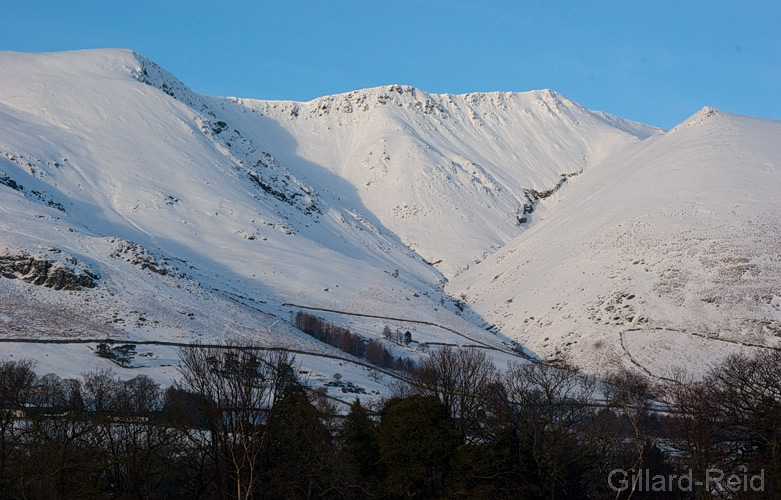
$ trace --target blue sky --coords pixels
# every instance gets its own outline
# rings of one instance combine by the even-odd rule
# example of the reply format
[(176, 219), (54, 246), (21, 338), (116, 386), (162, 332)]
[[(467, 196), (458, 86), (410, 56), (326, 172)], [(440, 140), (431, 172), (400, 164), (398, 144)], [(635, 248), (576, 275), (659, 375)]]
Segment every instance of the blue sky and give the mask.
[(515, 91), (551, 88), (587, 107), (668, 129), (706, 105), (737, 113), (781, 119), (781, 3), (777, 0), (533, 1), (300, 1), (203, 1), (199, 0), (61, 1), (17, 0), (0, 3), (0, 49), (35, 52), (114, 47), (131, 48), (156, 61), (196, 91), (207, 94), (272, 99), (309, 100), (319, 96), (393, 83), (408, 84), (430, 92)]

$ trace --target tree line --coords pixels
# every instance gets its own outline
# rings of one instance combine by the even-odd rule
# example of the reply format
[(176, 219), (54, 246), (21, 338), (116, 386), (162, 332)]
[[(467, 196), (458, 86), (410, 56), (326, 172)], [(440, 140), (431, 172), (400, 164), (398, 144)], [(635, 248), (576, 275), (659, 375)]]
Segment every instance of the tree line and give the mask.
[[(383, 368), (410, 372), (414, 370), (414, 363), (410, 358), (393, 355), (392, 351), (385, 347), (380, 341), (373, 339), (366, 341), (359, 335), (344, 327), (311, 314), (299, 310), (294, 317), (295, 326), (305, 333), (344, 352), (363, 359), (376, 366)], [(386, 325), (386, 330), (390, 331)]]
[[(771, 351), (753, 355), (733, 355), (696, 382), (678, 374), (675, 381), (657, 385), (632, 372), (619, 371), (597, 379), (569, 367), (518, 361), (499, 371), (482, 350), (445, 348), (434, 350), (416, 367), (408, 381), (394, 387), (392, 396), (371, 406), (356, 400), (345, 413), (321, 390), (309, 390), (299, 378), (294, 357), (244, 346), (181, 349), (180, 379), (165, 389), (143, 374), (124, 382), (111, 370), (90, 371), (75, 379), (35, 373), (32, 361), (0, 361), (0, 498), (39, 499), (399, 499), (403, 498), (450, 499), (512, 498), (525, 499), (775, 498), (781, 490), (781, 353)], [(653, 491), (640, 471), (649, 471), (645, 477), (692, 477), (692, 488), (671, 487)], [(762, 491), (732, 488), (726, 478), (752, 477), (762, 471)], [(707, 481), (718, 470), (724, 481)]]

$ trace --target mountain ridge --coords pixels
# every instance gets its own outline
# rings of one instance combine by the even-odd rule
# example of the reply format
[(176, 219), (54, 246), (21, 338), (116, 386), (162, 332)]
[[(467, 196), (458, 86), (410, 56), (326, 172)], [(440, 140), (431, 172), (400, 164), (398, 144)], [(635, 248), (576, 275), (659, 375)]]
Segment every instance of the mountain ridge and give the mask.
[[(32, 285), (38, 279), (17, 264), (0, 279), (0, 326), (21, 335), (20, 325), (29, 324), (29, 333), (45, 336), (70, 335), (85, 325), (99, 333), (130, 339), (242, 339), (277, 346), (307, 346), (313, 342), (289, 323), (295, 304), (331, 311), (332, 319), (348, 323), (368, 339), (380, 336), (383, 317), (404, 318), (445, 328), (398, 324), (414, 330), (415, 341), (465, 344), (446, 330), (460, 331), (495, 350), (494, 356), (513, 356), (513, 341), (522, 341), (543, 357), (571, 356), (592, 371), (602, 362), (626, 364), (617, 333), (648, 317), (641, 327), (695, 328), (685, 321), (661, 321), (675, 306), (668, 299), (687, 287), (684, 274), (702, 281), (691, 293), (728, 309), (728, 298), (703, 269), (746, 265), (770, 281), (746, 280), (745, 292), (761, 299), (738, 302), (750, 312), (734, 321), (690, 300), (691, 310), (731, 327), (753, 320), (752, 340), (773, 339), (776, 323), (776, 267), (765, 248), (776, 246), (778, 204), (771, 195), (777, 179), (775, 136), (779, 125), (705, 108), (668, 132), (584, 108), (554, 91), (431, 94), (407, 86), (393, 85), (328, 96), (303, 103), (199, 95), (151, 60), (125, 49), (34, 55), (0, 52), (4, 72), (0, 77), (0, 222), (4, 234), (0, 255), (17, 262), (37, 261), (39, 269), (85, 269), (99, 277), (95, 288), (70, 292)], [(652, 232), (638, 232), (648, 214), (675, 222), (674, 213), (689, 213), (670, 235), (696, 232), (716, 248), (732, 228), (699, 216), (748, 197), (758, 198), (734, 213), (763, 229), (764, 235), (743, 225), (744, 246), (727, 245), (739, 263), (714, 262), (710, 247), (675, 248), (678, 253), (694, 252), (688, 269), (666, 273), (663, 253), (674, 246), (654, 222)], [(652, 258), (643, 248), (613, 243), (625, 237), (625, 226), (653, 243), (656, 255), (648, 280), (608, 264), (633, 252)], [(600, 271), (573, 289), (567, 261), (587, 269), (592, 258)], [(578, 336), (607, 346), (598, 358), (590, 348), (577, 353), (572, 321), (585, 326)], [(620, 305), (643, 299), (646, 309), (631, 305), (632, 314), (609, 315)], [(420, 357), (426, 352), (395, 345), (397, 356)], [(608, 277), (618, 272), (626, 286), (615, 288)], [(658, 300), (648, 293), (673, 287)], [(736, 173), (730, 165), (744, 165), (747, 174)]]

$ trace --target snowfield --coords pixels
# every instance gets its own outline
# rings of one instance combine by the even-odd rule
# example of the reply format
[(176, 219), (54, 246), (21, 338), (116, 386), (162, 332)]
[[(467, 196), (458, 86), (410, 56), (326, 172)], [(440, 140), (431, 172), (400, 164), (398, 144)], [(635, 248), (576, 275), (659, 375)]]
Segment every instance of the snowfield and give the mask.
[[(216, 343), (228, 340), (297, 351), (304, 370), (322, 386), (336, 373), (376, 395), (386, 390), (390, 377), (299, 331), (291, 322), (296, 311), (307, 310), (386, 344), (396, 356), (418, 358), (440, 343), (485, 349), (501, 368), (525, 346), (533, 357), (567, 358), (592, 373), (617, 365), (638, 366), (657, 375), (676, 363), (701, 367), (741, 343), (778, 348), (781, 335), (781, 144), (781, 124), (706, 108), (669, 132), (586, 109), (550, 90), (516, 93), (437, 95), (397, 84), (298, 103), (198, 95), (153, 62), (130, 50), (94, 50), (51, 54), (0, 53), (0, 331), (4, 339), (77, 339)], [(2, 343), (0, 357), (35, 357), (41, 369), (73, 374), (106, 364), (84, 345)], [(175, 377), (170, 346), (128, 371), (147, 370), (158, 380)], [(409, 347), (381, 339), (384, 326), (413, 333)], [(676, 330), (675, 342), (660, 341), (655, 327)]]

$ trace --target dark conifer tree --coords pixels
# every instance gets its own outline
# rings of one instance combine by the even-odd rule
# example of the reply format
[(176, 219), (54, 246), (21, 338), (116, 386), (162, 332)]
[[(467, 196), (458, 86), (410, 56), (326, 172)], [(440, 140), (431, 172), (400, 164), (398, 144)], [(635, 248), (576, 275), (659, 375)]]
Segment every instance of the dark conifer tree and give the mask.
[(452, 459), (460, 443), (459, 433), (447, 409), (437, 397), (413, 395), (406, 398), (395, 398), (390, 400), (382, 410), (378, 433), (378, 442), (383, 476), (380, 486), (380, 491), (384, 498), (441, 498), (445, 492), (446, 484), (452, 473)]
[(333, 446), (330, 434), (322, 419), (324, 417), (308, 398), (305, 389), (298, 383), (289, 383), (284, 388), (281, 395), (277, 397), (269, 415), (267, 445), (264, 453), (266, 464), (269, 492), (276, 498), (292, 499), (297, 498), (338, 498), (341, 485), (335, 474)]
[(341, 455), (347, 473), (348, 491), (356, 498), (367, 498), (371, 491), (376, 490), (379, 462), (379, 451), (377, 439), (377, 425), (366, 409), (357, 398), (351, 405), (350, 410), (345, 418), (341, 428)]

